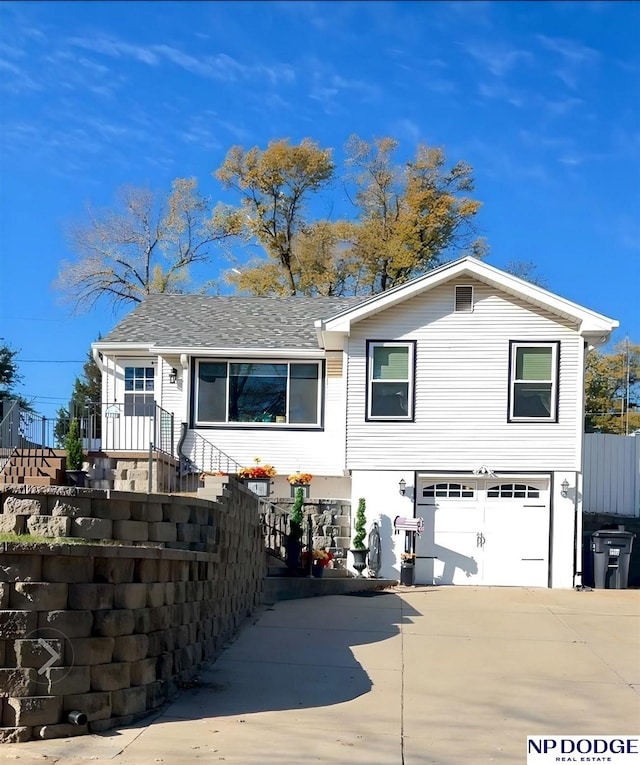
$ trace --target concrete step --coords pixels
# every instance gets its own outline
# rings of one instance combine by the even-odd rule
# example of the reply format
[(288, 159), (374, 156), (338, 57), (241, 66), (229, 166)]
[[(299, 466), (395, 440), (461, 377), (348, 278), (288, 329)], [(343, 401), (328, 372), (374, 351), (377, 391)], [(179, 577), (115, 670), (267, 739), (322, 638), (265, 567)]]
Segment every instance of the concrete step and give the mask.
[(42, 466), (26, 466), (11, 464), (5, 466), (3, 471), (5, 475), (16, 476), (50, 476), (59, 479), (61, 475), (64, 475), (64, 470), (58, 467)]
[(11, 476), (0, 474), (0, 484), (8, 485), (13, 484), (37, 486), (48, 486), (65, 485), (65, 481), (64, 478), (56, 482), (51, 476)]
[(265, 577), (262, 597), (263, 603), (271, 603), (284, 600), (331, 595), (342, 595), (354, 592), (362, 592), (387, 588), (398, 584), (397, 580), (362, 578), (341, 575), (317, 578), (297, 577)]
[(46, 456), (29, 456), (17, 455), (13, 454), (10, 459), (12, 465), (24, 467), (45, 467), (64, 470), (66, 461), (65, 457)]

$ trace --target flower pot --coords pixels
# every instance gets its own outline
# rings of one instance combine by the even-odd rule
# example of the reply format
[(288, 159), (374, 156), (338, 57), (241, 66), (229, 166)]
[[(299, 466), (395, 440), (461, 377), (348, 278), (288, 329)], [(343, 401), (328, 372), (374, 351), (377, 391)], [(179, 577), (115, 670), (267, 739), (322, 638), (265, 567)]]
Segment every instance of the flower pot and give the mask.
[(354, 561), (353, 566), (358, 573), (358, 578), (362, 578), (362, 571), (366, 568), (367, 562), (367, 556), (369, 552), (369, 549), (357, 549), (359, 550), (352, 549), (351, 552), (353, 556)]
[(401, 584), (409, 586), (413, 586), (415, 579), (415, 566), (413, 561), (403, 561), (401, 564), (400, 578)]
[(87, 476), (86, 472), (82, 470), (66, 470), (66, 484), (70, 486), (75, 486), (80, 488), (85, 487), (86, 480)]
[(312, 566), (312, 573), (313, 577), (318, 578), (322, 578), (323, 576), (324, 567), (318, 563), (314, 563)]
[(289, 571), (290, 575), (295, 575), (297, 574), (301, 564), (301, 559), (302, 545), (300, 541), (296, 539), (288, 539), (286, 546), (286, 564)]

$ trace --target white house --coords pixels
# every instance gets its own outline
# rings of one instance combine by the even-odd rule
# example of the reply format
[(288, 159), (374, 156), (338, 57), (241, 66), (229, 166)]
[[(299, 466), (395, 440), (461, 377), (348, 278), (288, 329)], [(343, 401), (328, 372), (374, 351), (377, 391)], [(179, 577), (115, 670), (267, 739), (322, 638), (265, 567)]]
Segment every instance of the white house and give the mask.
[(587, 349), (606, 343), (616, 322), (468, 256), (372, 298), (289, 298), (181, 295), (152, 295), (93, 347), (103, 369), (103, 448), (136, 449), (163, 438), (164, 449), (184, 452), (200, 469), (209, 470), (222, 452), (240, 465), (251, 465), (256, 455), (277, 469), (272, 493), (288, 496), (287, 474), (299, 470), (312, 473), (311, 497), (366, 499), (368, 524), (378, 520), (382, 536), (382, 576), (397, 577), (406, 532), (394, 533), (396, 516), (422, 517), (424, 530), (416, 540), (416, 583), (570, 587), (580, 583), (584, 357)]

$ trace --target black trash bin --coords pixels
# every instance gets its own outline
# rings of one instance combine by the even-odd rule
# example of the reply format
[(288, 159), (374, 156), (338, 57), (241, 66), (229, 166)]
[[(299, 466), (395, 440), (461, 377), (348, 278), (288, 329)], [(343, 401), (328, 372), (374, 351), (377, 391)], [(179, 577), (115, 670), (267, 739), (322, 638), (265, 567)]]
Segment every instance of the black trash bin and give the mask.
[(628, 585), (630, 559), (634, 534), (635, 533), (623, 530), (625, 526), (621, 525), (616, 528), (605, 528), (595, 531), (592, 535), (591, 549), (593, 554), (594, 584), (596, 589), (626, 589)]

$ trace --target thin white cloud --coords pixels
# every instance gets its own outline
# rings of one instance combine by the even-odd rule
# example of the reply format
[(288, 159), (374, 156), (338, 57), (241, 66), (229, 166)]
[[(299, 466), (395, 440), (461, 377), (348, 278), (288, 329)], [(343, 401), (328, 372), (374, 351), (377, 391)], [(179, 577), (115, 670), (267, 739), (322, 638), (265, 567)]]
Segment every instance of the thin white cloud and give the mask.
[(312, 74), (313, 82), (309, 95), (311, 99), (320, 103), (328, 114), (336, 113), (338, 109), (338, 99), (347, 94), (352, 101), (355, 97), (361, 102), (372, 102), (378, 97), (378, 88), (372, 83), (363, 80), (346, 78), (337, 73), (327, 73), (324, 65), (314, 61)]
[(498, 78), (503, 78), (512, 70), (522, 64), (530, 66), (534, 59), (533, 55), (528, 51), (519, 49), (509, 48), (502, 45), (493, 45), (485, 43), (466, 43), (461, 45), (464, 51), (488, 70), (493, 75)]
[(557, 38), (544, 35), (537, 35), (536, 38), (542, 46), (555, 55), (560, 62), (554, 73), (566, 86), (572, 89), (576, 89), (585, 69), (591, 69), (599, 63), (600, 53), (594, 49), (579, 42), (563, 38)]
[(506, 85), (498, 80), (490, 83), (481, 81), (478, 85), (478, 92), (481, 97), (486, 100), (495, 100), (502, 101), (517, 108), (525, 108), (530, 102), (530, 96), (523, 90), (519, 90)]
[(153, 46), (144, 46), (134, 45), (113, 39), (94, 37), (89, 38), (85, 37), (70, 37), (67, 41), (70, 45), (106, 55), (115, 58), (131, 58), (145, 64), (157, 66), (160, 62), (160, 58), (153, 50)]
[(6, 59), (0, 59), (0, 70), (3, 74), (0, 78), (0, 90), (7, 92), (19, 93), (24, 90), (42, 90), (42, 85), (36, 82), (26, 70), (26, 69)]
[(292, 83), (295, 79), (295, 70), (287, 64), (277, 63), (244, 63), (224, 53), (197, 57), (174, 46), (166, 44), (136, 45), (111, 38), (70, 37), (67, 41), (70, 45), (103, 54), (112, 58), (129, 58), (144, 64), (155, 67), (167, 62), (198, 76), (228, 82), (264, 78), (274, 85), (282, 83)]
[(594, 62), (600, 58), (599, 52), (592, 48), (581, 43), (565, 38), (556, 38), (538, 34), (537, 38), (543, 46), (560, 56), (568, 62), (579, 65), (585, 63)]

